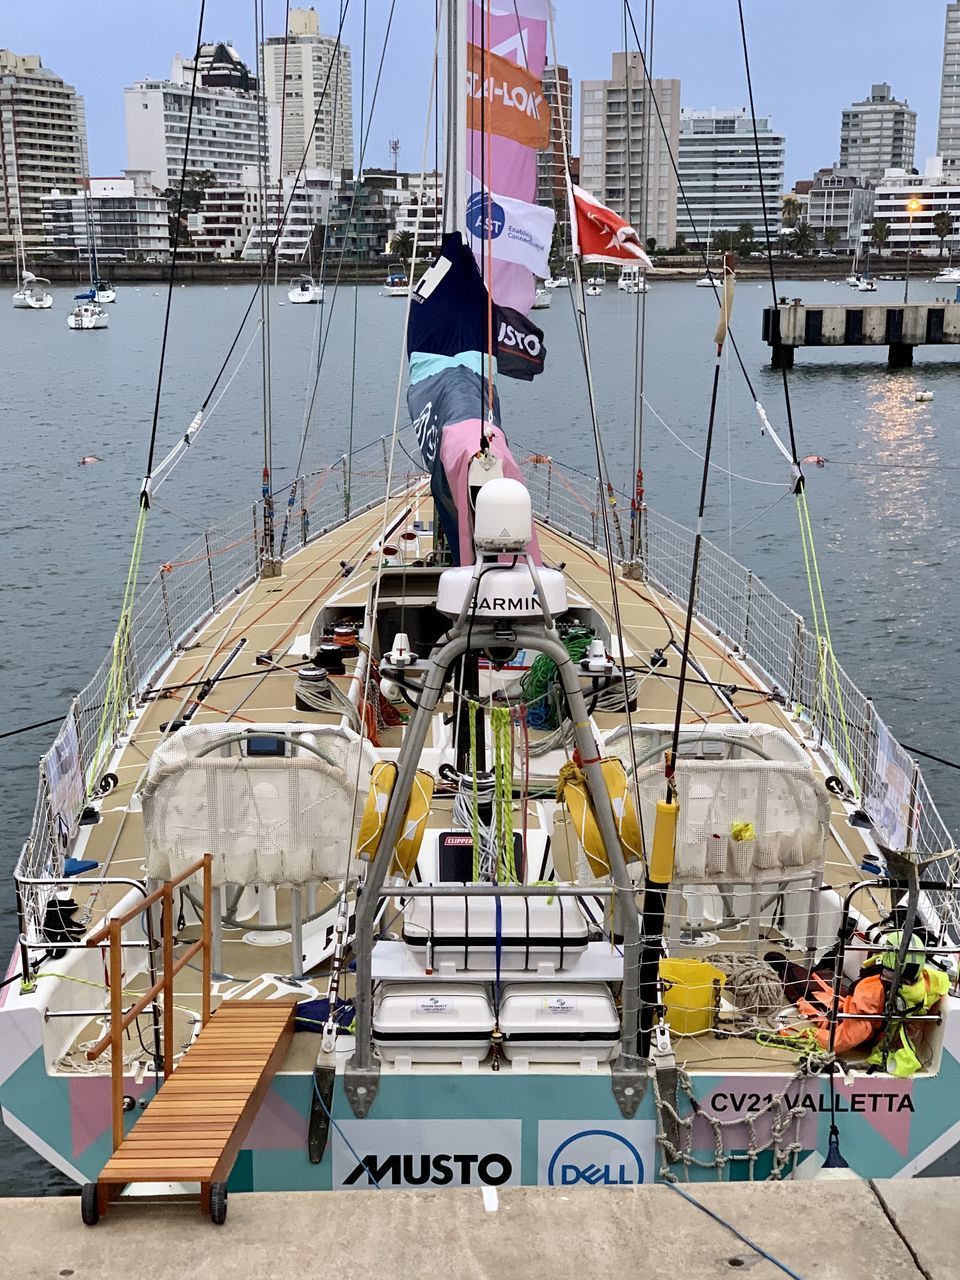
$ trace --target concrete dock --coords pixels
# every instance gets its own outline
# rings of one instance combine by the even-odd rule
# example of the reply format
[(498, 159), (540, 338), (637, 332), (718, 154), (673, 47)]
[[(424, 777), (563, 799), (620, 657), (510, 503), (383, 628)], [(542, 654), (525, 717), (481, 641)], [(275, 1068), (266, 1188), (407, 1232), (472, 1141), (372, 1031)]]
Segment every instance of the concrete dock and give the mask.
[[(695, 1186), (683, 1189), (731, 1226), (723, 1225), (666, 1186), (641, 1186), (629, 1190), (504, 1188), (486, 1202), (480, 1190), (240, 1194), (230, 1197), (227, 1224), (216, 1228), (192, 1205), (119, 1204), (95, 1229), (82, 1226), (76, 1197), (6, 1199), (0, 1202), (0, 1236), (4, 1275), (12, 1280), (251, 1280), (368, 1277), (372, 1280), (558, 1280), (559, 1276), (593, 1280), (721, 1280), (742, 1272), (753, 1280), (780, 1280), (791, 1273), (805, 1280), (954, 1280), (960, 1273), (960, 1222), (955, 1208), (960, 1179), (929, 1179), (875, 1182), (856, 1180)], [(735, 1235), (731, 1225), (752, 1240), (773, 1262)]]
[(763, 312), (762, 338), (772, 348), (772, 367), (793, 368), (795, 351), (799, 348), (881, 346), (888, 347), (888, 362), (891, 367), (908, 367), (912, 365), (914, 348), (923, 345), (954, 345), (960, 343), (960, 302), (928, 301), (903, 304), (857, 302), (804, 304), (800, 299), (781, 299), (777, 308), (767, 307)]

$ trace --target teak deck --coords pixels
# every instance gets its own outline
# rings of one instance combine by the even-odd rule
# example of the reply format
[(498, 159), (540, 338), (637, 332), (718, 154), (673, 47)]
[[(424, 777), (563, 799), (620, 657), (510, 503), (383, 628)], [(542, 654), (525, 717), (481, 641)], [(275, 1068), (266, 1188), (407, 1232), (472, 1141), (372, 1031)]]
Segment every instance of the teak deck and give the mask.
[(211, 1214), (211, 1187), (226, 1181), (245, 1137), (292, 1040), (296, 1002), (292, 998), (256, 1001), (224, 1000), (105, 1167), (97, 1180), (97, 1209), (99, 1217), (126, 1185), (135, 1182), (200, 1182), (200, 1211)]

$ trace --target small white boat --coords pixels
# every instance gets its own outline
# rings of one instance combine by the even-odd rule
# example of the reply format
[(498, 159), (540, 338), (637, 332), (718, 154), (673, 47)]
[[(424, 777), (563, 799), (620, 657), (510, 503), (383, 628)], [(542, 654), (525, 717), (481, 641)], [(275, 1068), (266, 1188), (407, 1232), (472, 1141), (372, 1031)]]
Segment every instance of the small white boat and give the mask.
[(722, 286), (722, 279), (716, 277), (709, 272), (697, 278), (696, 283), (696, 288), (707, 288), (714, 289)]
[(382, 291), (382, 296), (393, 297), (407, 297), (411, 288), (406, 268), (398, 261), (388, 266), (386, 279)]
[(551, 292), (544, 288), (537, 288), (534, 301), (530, 309), (547, 309), (551, 306), (552, 300), (552, 296)]
[(99, 277), (92, 286), (96, 294), (96, 301), (101, 304), (115, 303), (117, 294), (115, 286), (110, 282)]
[(322, 283), (315, 281), (310, 275), (301, 275), (290, 282), (290, 286), (286, 296), (291, 304), (316, 304), (323, 301), (324, 291)]
[(916, 392), (914, 396), (915, 402), (928, 402), (934, 400), (934, 394), (932, 391), (924, 389)]
[(863, 292), (876, 292), (876, 284), (872, 277), (865, 276), (860, 278), (857, 285), (858, 291)]
[(644, 294), (649, 292), (649, 286), (638, 265), (629, 264), (621, 267), (618, 283), (618, 289), (631, 294)]
[(934, 278), (934, 283), (960, 284), (960, 267), (949, 266), (938, 273)]
[(107, 314), (97, 300), (95, 290), (91, 289), (75, 296), (76, 307), (67, 317), (68, 327), (72, 330), (94, 330), (107, 328), (109, 323)]
[(592, 297), (600, 296), (603, 292), (603, 287), (596, 285), (591, 285), (586, 288), (586, 295)]
[(544, 285), (546, 289), (569, 288), (569, 276), (562, 275), (555, 278), (545, 280)]
[(48, 309), (52, 306), (53, 296), (46, 287), (50, 282), (42, 278), (37, 277), (29, 271), (24, 271), (20, 284), (13, 296), (13, 305), (15, 309)]
[(594, 275), (586, 281), (587, 286), (593, 287), (598, 286), (602, 288), (605, 283), (605, 277), (597, 275)]
[(850, 287), (855, 289), (859, 287), (861, 279), (860, 274), (851, 274), (846, 277), (846, 284)]

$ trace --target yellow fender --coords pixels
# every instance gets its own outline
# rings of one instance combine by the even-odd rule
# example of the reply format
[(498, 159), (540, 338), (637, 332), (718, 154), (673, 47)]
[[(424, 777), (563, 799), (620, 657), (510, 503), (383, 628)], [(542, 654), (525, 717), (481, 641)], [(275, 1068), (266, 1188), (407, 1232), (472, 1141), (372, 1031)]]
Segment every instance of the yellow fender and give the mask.
[[(426, 771), (417, 769), (388, 875), (402, 875), (408, 879), (413, 873), (429, 814), (435, 785), (433, 776)], [(370, 788), (361, 819), (358, 836), (357, 857), (372, 862), (379, 848), (386, 814), (398, 775), (398, 768), (395, 762), (379, 761), (372, 768)]]
[[(584, 773), (577, 765), (569, 761), (560, 771), (557, 788), (557, 800), (566, 804), (575, 830), (593, 873), (599, 877), (610, 873), (609, 857), (601, 835)], [(601, 759), (601, 769), (612, 807), (614, 822), (626, 863), (637, 861), (642, 857), (640, 831), (634, 795), (622, 761), (616, 757)]]

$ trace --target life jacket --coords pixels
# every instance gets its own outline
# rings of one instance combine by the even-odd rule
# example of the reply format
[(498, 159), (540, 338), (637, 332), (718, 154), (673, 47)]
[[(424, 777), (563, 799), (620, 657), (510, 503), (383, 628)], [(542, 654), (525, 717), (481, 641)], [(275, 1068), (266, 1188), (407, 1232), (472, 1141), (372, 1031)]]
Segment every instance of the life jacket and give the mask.
[[(887, 987), (880, 973), (872, 973), (858, 980), (848, 994), (840, 998), (837, 1007), (838, 1013), (849, 1015), (874, 1015), (861, 1017), (849, 1016), (838, 1020), (834, 1040), (834, 1052), (842, 1054), (867, 1043), (880, 1031), (881, 1025), (876, 1016), (882, 1014), (886, 1003)], [(829, 1016), (833, 1008), (833, 990), (820, 975), (814, 974), (811, 994), (816, 1003), (801, 998), (797, 1003), (800, 1012), (817, 1023), (814, 1033), (820, 1048), (828, 1049), (830, 1041)]]

